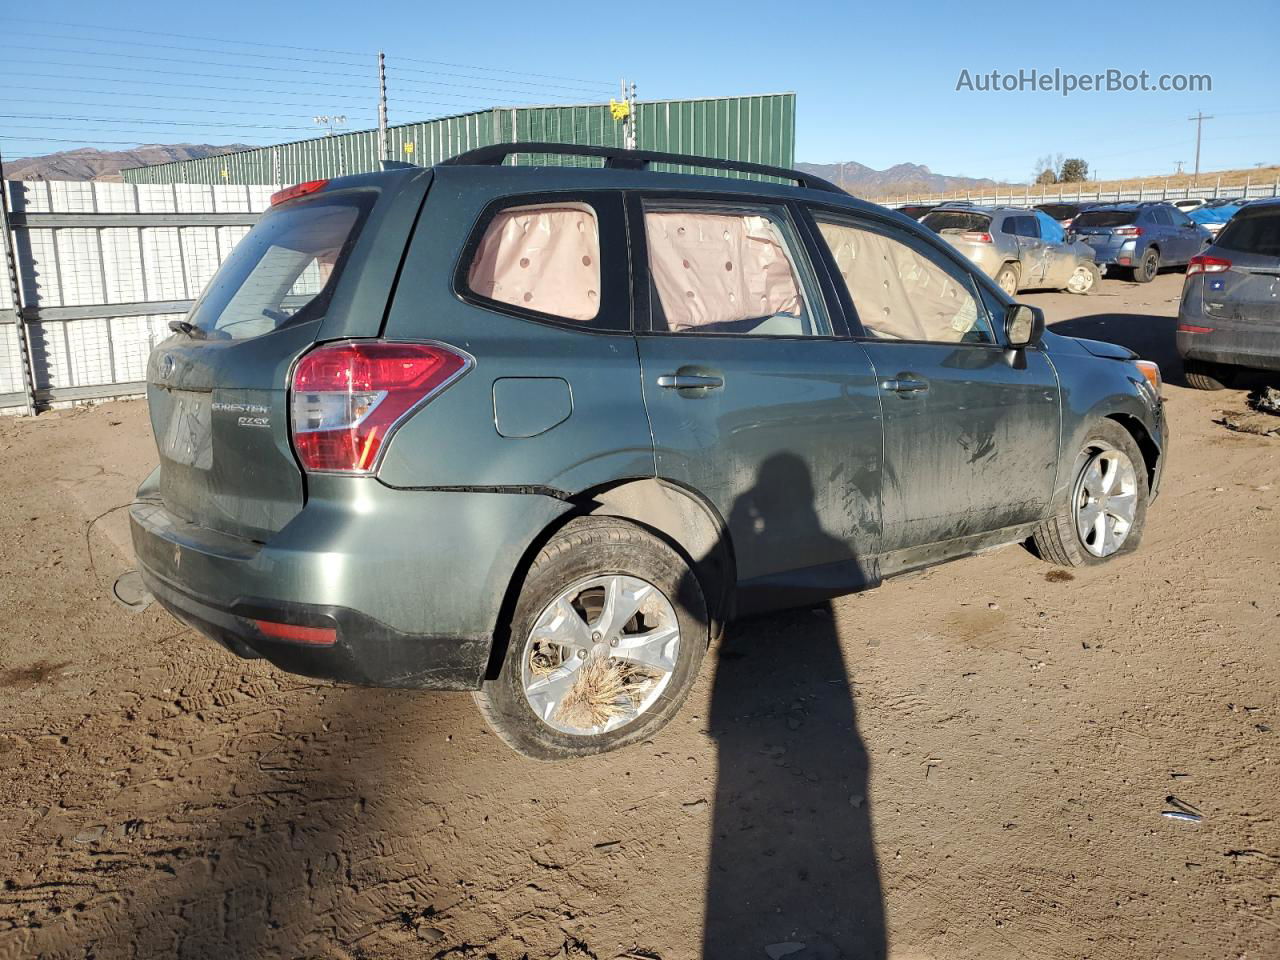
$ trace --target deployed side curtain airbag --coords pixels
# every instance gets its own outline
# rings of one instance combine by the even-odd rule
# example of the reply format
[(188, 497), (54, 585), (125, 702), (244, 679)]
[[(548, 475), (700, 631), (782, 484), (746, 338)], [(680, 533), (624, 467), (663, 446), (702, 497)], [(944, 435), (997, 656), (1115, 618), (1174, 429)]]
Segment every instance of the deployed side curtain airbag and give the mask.
[(672, 332), (777, 315), (802, 316), (804, 307), (798, 283), (777, 226), (765, 215), (646, 211), (645, 218), (651, 276)]
[(596, 317), (599, 307), (600, 276), (598, 227), (594, 215), (587, 207), (586, 206), (524, 207), (500, 211), (491, 221), (480, 242), (468, 274), (468, 286), (477, 293), (497, 301), (576, 321), (588, 321)]
[(974, 297), (958, 280), (907, 246), (877, 233), (839, 224), (820, 222), (819, 229), (830, 248), (864, 328), (872, 335), (880, 338), (959, 343), (978, 321), (978, 309)]

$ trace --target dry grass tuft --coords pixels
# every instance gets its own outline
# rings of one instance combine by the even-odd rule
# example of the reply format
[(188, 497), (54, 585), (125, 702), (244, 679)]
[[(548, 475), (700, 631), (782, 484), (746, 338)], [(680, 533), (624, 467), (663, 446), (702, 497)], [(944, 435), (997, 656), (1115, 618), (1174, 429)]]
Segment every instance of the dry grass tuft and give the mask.
[(582, 728), (601, 726), (623, 713), (630, 699), (628, 679), (620, 665), (610, 663), (607, 658), (591, 657), (580, 670), (574, 685), (561, 702), (557, 710), (556, 721)]

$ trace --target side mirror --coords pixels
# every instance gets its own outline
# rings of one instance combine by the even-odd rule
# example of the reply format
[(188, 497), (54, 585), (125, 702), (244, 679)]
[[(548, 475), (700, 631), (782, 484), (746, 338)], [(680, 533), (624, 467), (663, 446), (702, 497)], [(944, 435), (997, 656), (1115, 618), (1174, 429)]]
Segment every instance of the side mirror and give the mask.
[(1044, 313), (1038, 308), (1016, 303), (1007, 307), (1005, 317), (1005, 325), (1006, 343), (1011, 349), (1020, 350), (1039, 342), (1045, 329)]

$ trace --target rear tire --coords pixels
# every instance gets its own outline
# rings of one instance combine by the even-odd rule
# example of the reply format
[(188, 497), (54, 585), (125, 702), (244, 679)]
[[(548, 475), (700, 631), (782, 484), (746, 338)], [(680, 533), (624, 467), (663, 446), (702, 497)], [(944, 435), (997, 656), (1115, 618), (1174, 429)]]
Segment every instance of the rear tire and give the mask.
[(1150, 283), (1159, 272), (1160, 262), (1158, 251), (1153, 248), (1148, 248), (1144, 253), (1138, 265), (1133, 268), (1133, 280), (1137, 283)]
[[(584, 517), (571, 521), (544, 546), (529, 569), (512, 618), (509, 643), (498, 675), (474, 695), (484, 718), (502, 740), (522, 755), (539, 760), (561, 760), (606, 752), (652, 736), (675, 716), (695, 680), (709, 641), (709, 623), (702, 591), (686, 560), (665, 542), (629, 521), (608, 517)], [(609, 596), (616, 596), (615, 609), (626, 613), (610, 616)], [(581, 637), (579, 648), (559, 642)], [(649, 635), (658, 639), (654, 647), (644, 645)], [(665, 666), (648, 668), (640, 658)], [(665, 637), (674, 629), (676, 643)]]
[[(1077, 454), (1070, 484), (1057, 504), (1056, 515), (1042, 522), (1033, 535), (1037, 555), (1048, 562), (1065, 567), (1095, 566), (1136, 550), (1140, 542), (1149, 498), (1148, 479), (1145, 461), (1133, 437), (1117, 422), (1103, 418), (1092, 427)], [(1082, 526), (1088, 526), (1088, 511), (1097, 506), (1097, 513), (1110, 514), (1106, 496), (1100, 506), (1090, 501), (1090, 479), (1085, 472), (1092, 473), (1105, 482), (1107, 475), (1105, 463), (1117, 470), (1110, 495), (1119, 513), (1122, 499), (1126, 508), (1132, 503), (1131, 514), (1118, 547), (1099, 556), (1100, 541), (1093, 541), (1092, 546), (1081, 534)], [(1103, 529), (1109, 537), (1117, 528), (1103, 515)], [(1129, 476), (1124, 469), (1126, 461), (1133, 473)], [(1127, 492), (1132, 494), (1132, 500), (1124, 500)], [(1094, 471), (1099, 464), (1105, 467), (1099, 472)]]
[(1185, 379), (1188, 385), (1195, 389), (1209, 391), (1216, 391), (1226, 389), (1233, 381), (1236, 373), (1230, 366), (1192, 359), (1184, 359), (1183, 363)]
[(1005, 263), (994, 277), (995, 283), (1007, 294), (1011, 297), (1016, 295), (1018, 288), (1020, 276), (1020, 270), (1019, 265), (1011, 263)]

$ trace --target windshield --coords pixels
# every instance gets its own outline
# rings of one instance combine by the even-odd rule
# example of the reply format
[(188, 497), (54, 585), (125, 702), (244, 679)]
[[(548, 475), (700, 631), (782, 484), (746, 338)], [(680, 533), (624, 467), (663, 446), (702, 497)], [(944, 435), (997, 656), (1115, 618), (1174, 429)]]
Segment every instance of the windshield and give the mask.
[(1083, 212), (1076, 217), (1072, 224), (1073, 231), (1085, 227), (1112, 227), (1128, 225), (1133, 223), (1137, 213), (1135, 210), (1094, 210)]
[(938, 233), (951, 232), (987, 232), (990, 226), (991, 218), (985, 215), (967, 211), (936, 211), (923, 218), (922, 224)]
[(1263, 256), (1280, 257), (1280, 206), (1258, 214), (1239, 216), (1232, 219), (1219, 235), (1214, 244), (1216, 248)]
[(363, 205), (358, 199), (321, 198), (293, 203), (267, 212), (224, 262), (186, 319), (208, 339), (247, 339), (270, 332), (298, 317), (315, 315), (324, 306), (338, 268), (355, 239)]

